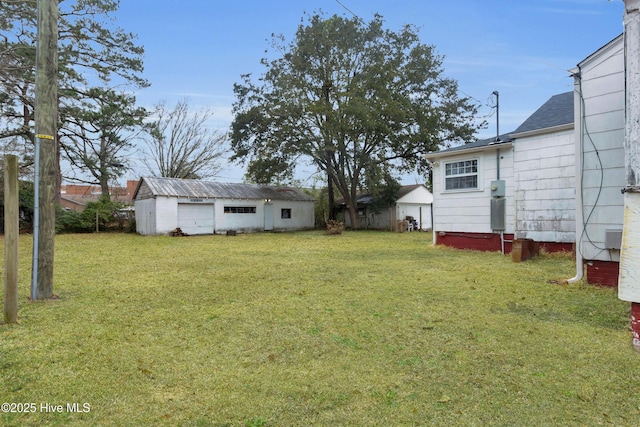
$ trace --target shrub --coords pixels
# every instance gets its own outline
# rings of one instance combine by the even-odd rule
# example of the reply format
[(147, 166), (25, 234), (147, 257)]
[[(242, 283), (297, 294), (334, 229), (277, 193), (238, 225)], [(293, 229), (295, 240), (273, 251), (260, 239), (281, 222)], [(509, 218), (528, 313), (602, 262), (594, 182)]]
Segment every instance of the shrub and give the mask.
[(59, 207), (57, 211), (56, 218), (56, 233), (70, 233), (87, 232), (92, 231), (83, 223), (82, 213), (71, 210), (63, 209)]
[(96, 231), (114, 230), (135, 231), (135, 223), (132, 211), (123, 209), (123, 204), (112, 201), (108, 199), (101, 199), (97, 201), (88, 203), (84, 210), (80, 212), (59, 208), (56, 214), (56, 233), (83, 233)]
[(119, 213), (123, 206), (121, 203), (114, 202), (107, 198), (101, 198), (99, 201), (88, 203), (82, 213), (82, 224), (89, 230), (103, 231), (109, 229), (117, 228), (122, 229), (123, 224), (119, 217)]

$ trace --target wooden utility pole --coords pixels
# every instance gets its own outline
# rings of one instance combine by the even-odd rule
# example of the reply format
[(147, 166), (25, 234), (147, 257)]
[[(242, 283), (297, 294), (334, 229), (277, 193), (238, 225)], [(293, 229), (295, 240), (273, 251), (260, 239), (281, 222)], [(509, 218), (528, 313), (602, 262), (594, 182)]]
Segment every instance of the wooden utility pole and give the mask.
[(32, 300), (53, 298), (53, 274), (55, 229), (56, 159), (58, 104), (57, 76), (58, 72), (58, 0), (38, 0), (37, 7), (36, 84), (35, 94), (36, 166), (34, 220), (34, 241), (32, 283)]
[(4, 155), (4, 221), (5, 243), (5, 264), (4, 311), (4, 323), (17, 323), (18, 301), (18, 252), (19, 218), (18, 159), (15, 155)]
[(640, 352), (640, 246), (637, 241), (640, 236), (640, 123), (638, 119), (640, 115), (640, 0), (625, 0), (625, 69), (626, 89), (625, 136), (624, 147), (625, 151), (626, 185), (624, 192), (624, 216), (622, 245), (621, 250), (618, 295), (621, 300), (631, 302), (632, 347)]

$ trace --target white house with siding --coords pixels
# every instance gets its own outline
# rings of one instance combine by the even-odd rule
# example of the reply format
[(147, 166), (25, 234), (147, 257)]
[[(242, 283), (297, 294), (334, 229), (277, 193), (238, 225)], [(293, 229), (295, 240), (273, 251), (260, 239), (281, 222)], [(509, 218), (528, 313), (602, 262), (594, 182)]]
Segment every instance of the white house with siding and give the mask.
[[(461, 248), (485, 250), (502, 250), (502, 246), (506, 244), (506, 251), (510, 251), (510, 245), (515, 229), (514, 207), (513, 154), (513, 140), (507, 135), (502, 135), (497, 139), (491, 138), (428, 154), (432, 166), (433, 204), (433, 227), (435, 243)], [(501, 181), (500, 195), (502, 204), (498, 207), (492, 207), (492, 182)], [(491, 224), (496, 220), (502, 224)], [(498, 226), (499, 230), (491, 227)]]
[(142, 177), (139, 182), (134, 195), (137, 233), (144, 235), (161, 235), (170, 233), (178, 228), (188, 235), (209, 234), (220, 234), (232, 231), (241, 233), (265, 231), (283, 231), (309, 229), (314, 228), (314, 199), (297, 188), (246, 184), (224, 183), (168, 178)]
[(514, 238), (532, 240), (551, 251), (571, 249), (575, 240), (575, 150), (573, 132), (573, 93), (567, 92), (552, 97), (513, 132), (507, 134), (428, 154), (433, 169), (434, 209), (434, 243), (461, 248), (510, 252)]
[[(624, 142), (625, 134), (625, 78), (624, 37), (620, 35), (583, 60), (571, 71), (574, 79), (574, 90), (551, 98), (515, 131), (500, 139), (508, 143), (496, 144), (494, 138), (427, 154), (433, 166), (434, 220), (434, 242), (462, 248), (497, 250), (501, 236), (503, 246), (508, 253), (512, 238), (534, 240), (550, 250), (571, 249), (571, 243), (575, 242), (577, 271), (573, 281), (585, 276), (589, 283), (617, 286), (624, 215), (624, 198), (621, 190), (626, 187)], [(503, 230), (493, 229), (488, 200), (499, 163), (504, 183), (505, 219)]]
[(620, 35), (583, 60), (572, 71), (575, 83), (575, 115), (576, 129), (575, 138), (576, 154), (575, 159), (578, 176), (576, 184), (577, 202), (577, 246), (578, 266), (580, 271), (584, 260), (588, 282), (606, 285), (617, 285), (624, 211), (624, 198), (621, 190), (626, 186), (624, 142), (625, 134), (625, 78), (624, 37)]

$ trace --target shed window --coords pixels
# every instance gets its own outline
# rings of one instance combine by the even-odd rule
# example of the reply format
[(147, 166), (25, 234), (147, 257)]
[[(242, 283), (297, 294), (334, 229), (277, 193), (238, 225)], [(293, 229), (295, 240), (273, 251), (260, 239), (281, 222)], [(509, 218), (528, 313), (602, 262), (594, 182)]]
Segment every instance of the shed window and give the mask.
[(234, 214), (255, 214), (256, 212), (256, 207), (254, 206), (225, 206), (224, 209), (224, 213), (227, 214), (227, 213)]
[(478, 162), (477, 158), (472, 160), (468, 160), (448, 163), (445, 163), (445, 190), (472, 189), (478, 189)]
[(281, 218), (284, 219), (290, 219), (292, 216), (292, 212), (291, 208), (285, 208), (281, 209)]

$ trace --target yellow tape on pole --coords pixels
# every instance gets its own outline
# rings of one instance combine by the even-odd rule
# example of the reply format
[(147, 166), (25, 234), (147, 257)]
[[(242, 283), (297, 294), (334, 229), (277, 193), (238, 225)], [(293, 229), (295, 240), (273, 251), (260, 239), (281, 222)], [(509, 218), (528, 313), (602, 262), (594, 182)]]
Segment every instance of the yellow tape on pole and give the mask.
[(55, 138), (51, 135), (41, 134), (36, 134), (36, 137), (42, 139), (47, 139), (52, 140)]

